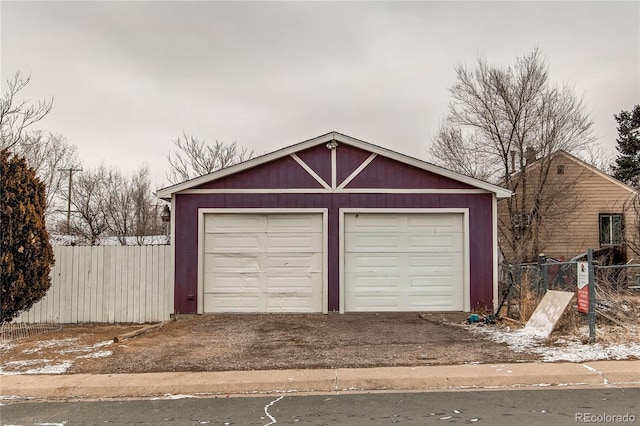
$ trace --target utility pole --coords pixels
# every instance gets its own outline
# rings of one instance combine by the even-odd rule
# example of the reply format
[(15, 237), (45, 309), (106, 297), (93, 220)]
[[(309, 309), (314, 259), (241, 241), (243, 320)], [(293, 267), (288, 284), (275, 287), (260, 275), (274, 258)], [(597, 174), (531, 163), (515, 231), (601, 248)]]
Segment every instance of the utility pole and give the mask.
[(68, 177), (68, 191), (67, 210), (66, 231), (68, 235), (70, 231), (70, 221), (71, 207), (72, 185), (72, 177), (74, 172), (78, 172), (84, 170), (81, 168), (75, 168), (72, 167), (64, 169), (58, 169), (58, 171), (64, 172), (68, 172), (69, 176)]

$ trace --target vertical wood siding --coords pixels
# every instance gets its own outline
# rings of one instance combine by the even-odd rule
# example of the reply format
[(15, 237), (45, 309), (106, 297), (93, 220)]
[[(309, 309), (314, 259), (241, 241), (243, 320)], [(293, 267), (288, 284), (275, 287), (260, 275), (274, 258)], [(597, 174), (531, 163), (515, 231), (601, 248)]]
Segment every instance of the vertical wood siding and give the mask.
[(13, 321), (18, 322), (36, 323), (45, 322), (72, 323), (88, 322), (105, 323), (123, 322), (130, 323), (139, 323), (163, 321), (168, 319), (173, 310), (173, 300), (170, 300), (171, 270), (171, 247), (166, 245), (149, 246), (54, 246), (55, 264), (51, 273), (52, 285), (44, 298)]

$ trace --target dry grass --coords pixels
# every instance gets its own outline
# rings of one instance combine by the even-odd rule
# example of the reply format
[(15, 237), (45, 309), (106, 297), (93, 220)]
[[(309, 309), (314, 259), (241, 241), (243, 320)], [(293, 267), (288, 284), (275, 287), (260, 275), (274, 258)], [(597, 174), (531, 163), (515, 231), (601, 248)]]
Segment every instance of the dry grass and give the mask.
[[(635, 342), (640, 343), (640, 289), (633, 288), (630, 284), (635, 285), (635, 272), (630, 271), (600, 270), (596, 277), (596, 338), (598, 342), (611, 344)], [(526, 323), (538, 305), (543, 295), (539, 287), (536, 268), (525, 268), (515, 282), (516, 291), (512, 291), (510, 300), (499, 314)], [(577, 296), (572, 301), (557, 324), (554, 335), (572, 335), (588, 341), (589, 333), (588, 315), (577, 311)]]
[(535, 277), (530, 273), (527, 274), (524, 274), (520, 283), (519, 302), (519, 308), (520, 320), (524, 322), (528, 321), (542, 298), (539, 296)]
[(498, 316), (506, 317), (523, 322), (526, 322), (531, 316), (541, 299), (537, 283), (537, 271), (534, 269), (524, 269), (520, 275), (511, 277), (515, 282), (514, 286), (510, 293), (508, 298), (498, 314)]

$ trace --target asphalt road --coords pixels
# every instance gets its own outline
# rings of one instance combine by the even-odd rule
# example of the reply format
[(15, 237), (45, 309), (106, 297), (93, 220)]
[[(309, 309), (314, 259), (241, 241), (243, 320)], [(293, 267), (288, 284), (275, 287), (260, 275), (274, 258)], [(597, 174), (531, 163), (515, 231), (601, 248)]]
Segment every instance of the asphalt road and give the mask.
[(507, 425), (511, 426), (597, 424), (640, 424), (640, 388), (611, 389), (558, 389), (396, 393), (334, 395), (215, 398), (195, 398), (150, 400), (63, 402), (26, 402), (8, 403), (0, 408), (1, 425), (98, 425), (125, 424), (148, 425), (352, 425), (435, 425), (452, 424)]

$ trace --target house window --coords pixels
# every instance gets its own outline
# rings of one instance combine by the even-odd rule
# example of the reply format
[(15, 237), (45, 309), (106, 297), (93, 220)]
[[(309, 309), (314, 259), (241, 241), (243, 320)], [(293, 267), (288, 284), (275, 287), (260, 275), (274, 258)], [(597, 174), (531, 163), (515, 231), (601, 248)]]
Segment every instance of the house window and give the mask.
[(557, 165), (557, 174), (564, 174), (565, 172), (564, 165)]
[(623, 214), (600, 214), (599, 217), (600, 242), (600, 246), (623, 244)]

